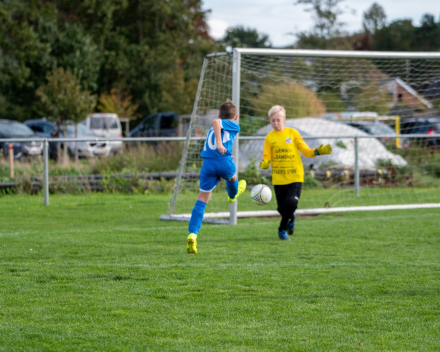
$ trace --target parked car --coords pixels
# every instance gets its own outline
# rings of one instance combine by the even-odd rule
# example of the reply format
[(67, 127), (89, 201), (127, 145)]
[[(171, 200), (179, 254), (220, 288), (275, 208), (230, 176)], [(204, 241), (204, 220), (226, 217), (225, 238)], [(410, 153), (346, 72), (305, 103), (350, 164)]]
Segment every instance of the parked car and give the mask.
[[(401, 122), (401, 134), (424, 134), (428, 135), (435, 134), (440, 134), (440, 117), (434, 116), (435, 117), (424, 118), (422, 119), (418, 118), (414, 118), (406, 119)], [(426, 145), (430, 147), (440, 147), (440, 138), (414, 138), (413, 141), (417, 143)]]
[[(55, 123), (48, 121), (44, 118), (40, 119), (27, 120), (23, 123), (32, 129), (37, 136), (50, 139), (59, 136), (57, 127)], [(49, 157), (53, 159), (57, 159), (57, 142), (49, 142)]]
[(401, 133), (404, 134), (425, 134), (428, 132), (429, 128), (429, 124), (427, 120), (425, 119), (410, 118), (408, 119), (402, 120), (400, 124)]
[[(85, 119), (82, 123), (84, 125), (95, 133), (96, 135), (109, 138), (122, 138), (122, 131), (121, 124), (117, 115), (112, 113), (95, 113)], [(122, 141), (109, 141), (108, 143), (111, 147), (111, 152), (114, 153), (120, 152), (122, 149)]]
[[(429, 124), (429, 128), (427, 132), (428, 135), (436, 134), (440, 134), (440, 118), (439, 116), (436, 116), (427, 118)], [(440, 147), (440, 138), (431, 138), (433, 139), (429, 139), (429, 141), (431, 145), (436, 147)]]
[[(64, 137), (64, 126), (61, 124), (59, 133), (56, 124), (45, 119), (39, 119), (37, 120), (31, 120), (25, 121), (25, 124), (29, 126), (37, 135), (47, 138)], [(111, 153), (111, 147), (108, 142), (98, 142), (90, 141), (88, 142), (78, 142), (78, 151), (79, 157), (107, 156)], [(95, 133), (82, 124), (78, 124), (78, 138), (98, 137)], [(49, 156), (55, 159), (57, 158), (57, 142), (49, 142)], [(70, 123), (67, 126), (67, 138), (75, 138), (75, 128), (74, 124)], [(75, 155), (75, 142), (68, 142), (68, 149), (71, 156)]]
[(152, 114), (143, 119), (129, 134), (130, 137), (168, 137), (177, 136), (178, 132), (179, 117), (176, 113), (172, 112), (162, 112), (158, 113)]
[[(391, 144), (395, 145), (395, 143), (397, 136), (394, 129), (387, 125), (379, 121), (353, 121), (349, 120), (345, 121), (340, 119), (338, 122), (357, 128), (369, 134), (374, 135), (380, 135), (385, 136), (389, 135), (391, 137), (382, 137), (378, 138), (382, 143), (387, 144)], [(407, 138), (400, 138), (400, 147), (410, 147), (411, 141)]]
[[(0, 138), (33, 138), (37, 137), (33, 131), (27, 126), (22, 123), (16, 121), (6, 120), (0, 120)], [(29, 157), (41, 155), (43, 151), (43, 143), (39, 141), (34, 141), (32, 142), (12, 142), (13, 148), (14, 158), (17, 159), (24, 157)], [(0, 142), (0, 147), (3, 151), (3, 154), (6, 158), (9, 153), (9, 142)]]
[[(68, 142), (68, 149), (71, 156), (75, 155), (75, 147), (76, 143), (78, 143), (78, 156), (84, 158), (88, 158), (96, 156), (109, 156), (112, 151), (112, 147), (109, 142), (103, 141), (86, 141), (88, 142)], [(81, 123), (77, 125), (77, 137), (80, 138), (99, 137), (91, 130)], [(75, 124), (67, 124), (67, 133), (64, 133), (64, 127), (62, 124), (60, 127), (60, 137), (66, 136), (68, 138), (75, 138)]]

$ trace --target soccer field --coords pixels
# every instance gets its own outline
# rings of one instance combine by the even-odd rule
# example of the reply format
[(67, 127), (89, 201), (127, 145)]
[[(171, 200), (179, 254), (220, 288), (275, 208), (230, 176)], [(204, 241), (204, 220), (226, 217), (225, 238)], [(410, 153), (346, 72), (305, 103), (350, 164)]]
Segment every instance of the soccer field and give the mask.
[(332, 214), (297, 219), (293, 241), (279, 241), (277, 235), (278, 219), (243, 219), (235, 226), (204, 224), (198, 239), (199, 255), (186, 254), (187, 223), (163, 222), (158, 217), (166, 213), (169, 195), (132, 195), (89, 194), (77, 196), (52, 195), (50, 206), (44, 208), (41, 196), (8, 196), (0, 198), (0, 351), (333, 351), (440, 351), (440, 209)]

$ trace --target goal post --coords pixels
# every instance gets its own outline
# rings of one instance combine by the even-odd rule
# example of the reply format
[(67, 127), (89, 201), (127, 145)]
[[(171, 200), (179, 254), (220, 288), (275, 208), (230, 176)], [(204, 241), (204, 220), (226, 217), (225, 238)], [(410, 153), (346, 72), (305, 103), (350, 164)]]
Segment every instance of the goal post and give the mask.
[[(237, 122), (240, 123), (240, 91), (241, 55), (238, 50), (234, 50), (233, 53), (232, 78), (232, 102), (237, 106), (238, 117)], [(230, 213), (229, 222), (232, 226), (237, 224), (238, 201), (230, 204)], [(239, 134), (233, 146), (233, 155), (235, 159), (236, 164), (239, 165)]]
[[(370, 206), (416, 207), (422, 204), (440, 205), (440, 152), (440, 137), (434, 129), (410, 135), (400, 134), (402, 123), (411, 119), (398, 117), (392, 109), (404, 106), (424, 118), (440, 116), (440, 88), (436, 88), (440, 81), (440, 53), (418, 52), (378, 52), (236, 48), (231, 52), (209, 54), (204, 60), (194, 105), (173, 193), (170, 201), (168, 214), (160, 219), (188, 221), (199, 190), (197, 174), (201, 170), (202, 161), (200, 154), (207, 132), (212, 126), (212, 120), (218, 117), (218, 108), (227, 99), (231, 99), (238, 108), (241, 131), (234, 142), (233, 153), (240, 178), (246, 178), (249, 187), (258, 183), (264, 183), (272, 187), (271, 173), (257, 169), (264, 144), (264, 137), (271, 129), (267, 115), (269, 108), (274, 105), (283, 105), (287, 112), (286, 126), (297, 129), (311, 149), (328, 142), (333, 148), (332, 155), (308, 159), (303, 157), (305, 180), (299, 209), (309, 213), (319, 209), (366, 209)], [(233, 203), (228, 203), (225, 184), (222, 180), (213, 192), (203, 221), (236, 224), (239, 217), (276, 214), (276, 200), (263, 207), (253, 204), (246, 194)], [(356, 112), (375, 112), (377, 121), (394, 121), (395, 136), (371, 135), (328, 118), (329, 113)], [(402, 137), (411, 142), (408, 148), (403, 148), (399, 141)], [(416, 123), (422, 120), (414, 116)]]

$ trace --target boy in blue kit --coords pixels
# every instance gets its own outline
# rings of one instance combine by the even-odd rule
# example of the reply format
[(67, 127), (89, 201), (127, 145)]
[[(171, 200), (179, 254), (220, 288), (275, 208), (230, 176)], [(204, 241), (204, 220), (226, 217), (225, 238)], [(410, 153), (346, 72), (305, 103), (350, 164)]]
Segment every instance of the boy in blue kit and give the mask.
[(246, 188), (246, 181), (242, 180), (238, 182), (236, 167), (232, 155), (232, 146), (240, 127), (236, 121), (238, 117), (236, 106), (229, 100), (220, 106), (219, 115), (219, 119), (213, 120), (213, 127), (209, 130), (204, 147), (200, 155), (203, 159), (203, 163), (200, 175), (200, 192), (193, 210), (189, 224), (189, 234), (187, 240), (187, 253), (192, 254), (197, 254), (197, 236), (200, 230), (206, 206), (213, 190), (219, 182), (221, 178), (225, 179), (228, 196), (228, 201), (233, 204)]

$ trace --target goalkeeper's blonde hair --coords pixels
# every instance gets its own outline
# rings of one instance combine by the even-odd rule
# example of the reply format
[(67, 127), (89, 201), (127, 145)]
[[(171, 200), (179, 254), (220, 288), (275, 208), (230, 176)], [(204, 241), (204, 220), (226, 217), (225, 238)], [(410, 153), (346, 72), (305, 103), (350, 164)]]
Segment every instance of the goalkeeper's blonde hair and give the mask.
[(286, 111), (283, 106), (277, 105), (273, 106), (272, 106), (268, 113), (269, 118), (273, 115), (279, 112), (281, 112), (286, 118)]

